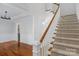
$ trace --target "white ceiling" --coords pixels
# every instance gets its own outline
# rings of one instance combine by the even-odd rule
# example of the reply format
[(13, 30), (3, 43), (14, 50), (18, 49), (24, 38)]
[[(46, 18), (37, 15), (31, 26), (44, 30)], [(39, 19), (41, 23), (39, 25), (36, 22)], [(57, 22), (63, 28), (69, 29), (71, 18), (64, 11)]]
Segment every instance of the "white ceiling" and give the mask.
[[(11, 16), (13, 20), (14, 19), (19, 18), (20, 16), (20, 18), (24, 16), (27, 16), (31, 14), (31, 12), (35, 11), (36, 13), (35, 7), (36, 9), (36, 5), (38, 5), (37, 8), (38, 6), (37, 10), (39, 7), (38, 8), (39, 4), (27, 3), (0, 3), (0, 16), (3, 15), (4, 15), (4, 11), (8, 10), (6, 11), (8, 11), (8, 16)], [(34, 11), (31, 10), (32, 8), (33, 10)], [(33, 7), (34, 5), (34, 9)]]
[(14, 19), (19, 18), (21, 18), (25, 16), (31, 15), (32, 13), (36, 14), (35, 13), (37, 14), (39, 12), (40, 14), (41, 11), (40, 10), (44, 11), (45, 10), (44, 7), (45, 9), (44, 3), (38, 3), (40, 4), (36, 3), (37, 4), (31, 3), (0, 3), (0, 16), (3, 15), (4, 15), (4, 11), (8, 10), (6, 11), (8, 11), (8, 16), (10, 16)]
[(6, 11), (8, 11), (8, 15), (11, 16), (12, 16), (16, 15), (20, 13), (20, 11), (17, 12), (17, 9), (14, 8), (4, 4), (0, 4), (0, 15), (4, 15), (4, 11), (8, 10)]

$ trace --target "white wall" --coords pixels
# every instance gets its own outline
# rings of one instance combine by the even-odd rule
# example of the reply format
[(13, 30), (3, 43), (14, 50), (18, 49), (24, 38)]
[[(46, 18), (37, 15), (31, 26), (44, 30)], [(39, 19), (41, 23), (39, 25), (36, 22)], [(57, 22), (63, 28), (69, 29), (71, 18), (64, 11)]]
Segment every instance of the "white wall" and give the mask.
[(35, 15), (34, 14), (42, 13), (44, 10), (44, 3), (29, 3), (28, 5), (27, 3), (28, 9), (29, 14)]
[(79, 20), (79, 4), (77, 2), (76, 7), (76, 12), (78, 20)]
[(0, 42), (10, 41), (13, 40), (17, 40), (16, 37), (16, 25), (13, 21), (1, 20), (0, 21)]
[[(49, 4), (41, 4), (43, 5), (39, 4), (40, 5), (40, 9), (38, 7), (37, 13), (38, 11), (37, 15), (34, 15), (34, 37), (35, 41), (40, 39), (41, 36), (44, 31), (47, 27), (48, 23), (49, 23), (53, 16), (53, 12), (52, 14), (49, 10), (48, 12), (44, 10), (55, 9), (52, 7), (56, 7), (52, 5), (54, 4), (50, 3), (47, 3)], [(41, 10), (42, 13), (39, 13), (40, 10)], [(38, 6), (38, 5), (37, 4), (37, 6)]]
[(45, 10), (53, 9), (53, 4), (51, 3), (29, 3), (28, 5), (27, 3), (28, 9), (29, 14), (35, 15), (40, 14), (45, 12)]
[(38, 15), (35, 17), (34, 22), (34, 38), (35, 40), (39, 40), (42, 34), (45, 30), (46, 29), (48, 24), (51, 19), (52, 19), (53, 15), (52, 13), (47, 13), (47, 16), (46, 14), (44, 15), (45, 14)]
[(27, 16), (23, 18), (18, 20), (17, 23), (18, 24), (20, 25), (20, 29), (21, 37), (20, 35), (21, 41), (21, 42), (32, 45), (34, 41), (33, 34), (33, 17), (30, 15)]
[(13, 21), (9, 21), (8, 19), (8, 21), (4, 20), (0, 20), (0, 42), (5, 42), (13, 40), (18, 40), (18, 35), (17, 37), (18, 30), (17, 32), (18, 27), (17, 29), (17, 24), (21, 25), (20, 26), (20, 31), (21, 35), (20, 39), (21, 37), (21, 42), (32, 45), (34, 41), (33, 34), (33, 17), (30, 15), (28, 15), (22, 18), (17, 20), (17, 22)]
[(70, 15), (71, 14), (75, 14), (76, 12), (75, 3), (61, 3), (60, 6), (60, 12), (61, 16)]

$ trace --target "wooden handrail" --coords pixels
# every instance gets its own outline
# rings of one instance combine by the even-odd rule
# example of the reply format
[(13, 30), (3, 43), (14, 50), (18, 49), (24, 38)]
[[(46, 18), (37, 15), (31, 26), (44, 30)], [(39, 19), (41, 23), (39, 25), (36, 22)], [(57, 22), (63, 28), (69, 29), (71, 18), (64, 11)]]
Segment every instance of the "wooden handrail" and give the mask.
[(59, 3), (52, 3), (58, 5), (59, 7)]
[(52, 19), (49, 23), (47, 27), (42, 36), (40, 40), (40, 43), (42, 43), (50, 27), (57, 13), (59, 9), (59, 4), (57, 4), (58, 7)]

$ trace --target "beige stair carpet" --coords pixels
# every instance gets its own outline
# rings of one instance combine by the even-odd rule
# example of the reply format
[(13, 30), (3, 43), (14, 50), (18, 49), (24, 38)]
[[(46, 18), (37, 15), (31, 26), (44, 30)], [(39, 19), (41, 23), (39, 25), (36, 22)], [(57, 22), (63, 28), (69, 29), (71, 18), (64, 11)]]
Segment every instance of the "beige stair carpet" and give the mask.
[(73, 15), (63, 16), (58, 25), (56, 31), (58, 31), (54, 34), (56, 34), (56, 36), (52, 38), (55, 39), (55, 40), (52, 45), (53, 45), (53, 48), (49, 51), (51, 52), (51, 56), (78, 56), (79, 54), (79, 23), (75, 14)]

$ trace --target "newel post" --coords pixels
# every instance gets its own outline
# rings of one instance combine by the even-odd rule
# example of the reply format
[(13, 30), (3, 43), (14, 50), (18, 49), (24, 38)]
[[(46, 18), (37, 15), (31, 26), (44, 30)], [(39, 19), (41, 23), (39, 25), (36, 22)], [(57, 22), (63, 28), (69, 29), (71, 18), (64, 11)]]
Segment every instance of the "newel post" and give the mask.
[(35, 41), (33, 45), (33, 56), (40, 56), (41, 55), (40, 51), (41, 47), (41, 45), (39, 41)]

